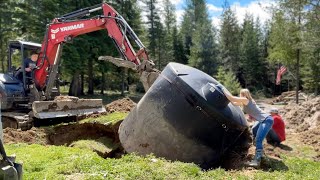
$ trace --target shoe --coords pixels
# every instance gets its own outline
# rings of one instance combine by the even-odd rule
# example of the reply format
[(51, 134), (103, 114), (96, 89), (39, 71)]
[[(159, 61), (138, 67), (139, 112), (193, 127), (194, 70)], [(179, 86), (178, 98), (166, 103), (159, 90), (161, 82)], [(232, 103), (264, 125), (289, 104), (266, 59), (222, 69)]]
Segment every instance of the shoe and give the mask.
[(249, 167), (259, 168), (261, 163), (261, 160), (263, 156), (263, 151), (261, 150), (256, 150), (256, 153), (253, 159), (253, 160), (250, 161), (245, 163), (246, 166)]

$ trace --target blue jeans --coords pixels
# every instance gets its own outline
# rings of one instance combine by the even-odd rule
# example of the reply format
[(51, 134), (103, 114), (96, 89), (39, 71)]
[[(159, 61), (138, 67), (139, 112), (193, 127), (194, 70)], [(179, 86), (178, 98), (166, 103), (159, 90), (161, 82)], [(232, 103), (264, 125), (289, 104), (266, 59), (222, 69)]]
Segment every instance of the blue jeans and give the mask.
[(258, 121), (254, 124), (252, 129), (253, 135), (255, 139), (256, 143), (256, 150), (263, 150), (263, 141), (266, 137), (272, 127), (274, 121), (272, 117), (273, 116), (268, 116), (264, 121), (260, 122)]

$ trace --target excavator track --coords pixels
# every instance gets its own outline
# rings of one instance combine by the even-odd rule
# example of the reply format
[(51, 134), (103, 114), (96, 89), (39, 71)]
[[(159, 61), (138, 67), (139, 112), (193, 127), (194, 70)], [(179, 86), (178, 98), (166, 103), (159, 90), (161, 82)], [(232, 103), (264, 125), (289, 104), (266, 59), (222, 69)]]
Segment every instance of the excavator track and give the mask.
[(3, 128), (9, 127), (12, 128), (16, 129), (27, 130), (33, 127), (33, 118), (29, 116), (29, 114), (21, 112), (2, 112), (1, 114), (2, 118), (2, 122)]

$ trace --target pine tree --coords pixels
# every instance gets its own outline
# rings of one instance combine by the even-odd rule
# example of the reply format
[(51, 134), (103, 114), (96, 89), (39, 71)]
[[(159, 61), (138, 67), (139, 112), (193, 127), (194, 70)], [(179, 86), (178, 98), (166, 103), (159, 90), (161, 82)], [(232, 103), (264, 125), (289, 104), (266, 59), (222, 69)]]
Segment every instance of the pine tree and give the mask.
[(183, 43), (184, 53), (186, 56), (187, 59), (189, 55), (190, 57), (190, 48), (192, 44), (192, 34), (194, 33), (195, 29), (195, 7), (194, 0), (186, 0), (186, 8), (183, 15), (183, 18), (180, 31), (183, 39)]
[(240, 49), (240, 57), (242, 64), (243, 74), (246, 86), (247, 87), (254, 87), (260, 89), (262, 88), (262, 83), (264, 82), (263, 78), (266, 71), (263, 66), (263, 62), (262, 61), (264, 60), (261, 56), (260, 42), (259, 37), (260, 32), (259, 25), (257, 24), (255, 25), (253, 20), (253, 16), (248, 14), (245, 17), (242, 30), (242, 39)]
[(147, 21), (146, 23), (148, 27), (148, 40), (149, 42), (148, 49), (150, 49), (150, 54), (152, 57), (156, 57), (157, 43), (158, 38), (157, 37), (157, 29), (159, 29), (158, 25), (160, 25), (159, 9), (157, 7), (157, 0), (142, 0), (142, 1), (145, 5), (145, 12), (147, 12)]
[(176, 25), (173, 30), (172, 37), (173, 35), (173, 46), (174, 56), (174, 60), (179, 63), (186, 64), (188, 63), (188, 60), (184, 50), (182, 38), (181, 32), (178, 32), (178, 29)]
[(303, 53), (303, 40), (302, 38), (304, 33), (302, 29), (303, 29), (303, 22), (305, 18), (306, 11), (305, 10), (307, 3), (307, 1), (295, 0), (280, 0), (280, 9), (275, 9), (274, 15), (270, 37), (269, 43), (271, 47), (269, 49), (269, 59), (275, 61), (280, 61), (284, 62), (288, 65), (295, 64), (296, 78), (296, 104), (299, 101), (298, 94), (300, 87), (300, 71), (301, 61)]
[(235, 14), (231, 9), (229, 5), (226, 2), (222, 16), (222, 21), (220, 33), (220, 62), (226, 67), (234, 73), (239, 79), (241, 76), (241, 70), (240, 55), (239, 51), (241, 38), (240, 34), (240, 30)]
[(188, 61), (189, 65), (197, 68), (209, 74), (214, 74), (216, 70), (217, 59), (218, 53), (217, 49), (217, 45), (215, 42), (215, 37), (211, 23), (209, 19), (205, 1), (196, 1), (194, 6), (195, 18), (195, 31), (192, 36), (192, 45), (190, 49), (190, 56)]
[(319, 2), (318, 4), (310, 2), (309, 6), (311, 10), (307, 13), (306, 20), (306, 33), (304, 37), (303, 42), (305, 44), (304, 53), (305, 60), (304, 65), (302, 69), (302, 74), (303, 86), (304, 90), (315, 93), (316, 95), (320, 93), (320, 37), (320, 32), (318, 28), (320, 27), (320, 14), (319, 12), (320, 6)]
[(4, 1), (0, 1), (0, 47), (1, 67), (1, 72), (5, 72), (6, 71), (7, 63), (7, 55), (8, 41), (11, 40), (15, 39), (15, 37), (19, 35), (16, 33), (18, 28), (16, 24), (17, 23), (17, 19), (13, 17), (15, 17), (15, 7), (17, 6), (17, 2), (12, 0), (8, 0)]
[(163, 49), (162, 58), (162, 67), (166, 65), (169, 62), (174, 61), (175, 57), (174, 56), (174, 33), (176, 26), (175, 6), (169, 1), (171, 0), (164, 0), (164, 8), (163, 6), (164, 12), (163, 10), (164, 23), (165, 27), (164, 28), (164, 35), (163, 42), (161, 45)]
[(221, 84), (222, 84), (234, 95), (238, 95), (238, 92), (239, 94), (241, 88), (240, 84), (237, 79), (235, 75), (230, 71), (227, 70), (221, 66), (218, 68), (218, 72), (216, 78)]

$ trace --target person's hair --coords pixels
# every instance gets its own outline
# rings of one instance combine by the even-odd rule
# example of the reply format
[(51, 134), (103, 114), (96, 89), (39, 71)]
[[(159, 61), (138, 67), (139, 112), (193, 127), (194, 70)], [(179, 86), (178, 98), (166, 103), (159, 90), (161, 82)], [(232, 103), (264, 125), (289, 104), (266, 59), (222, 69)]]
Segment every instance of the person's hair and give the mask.
[(35, 54), (39, 55), (40, 51), (39, 53), (39, 50), (32, 50), (30, 55), (34, 55)]
[(248, 100), (253, 102), (254, 103), (255, 103), (254, 99), (253, 99), (249, 90), (247, 89), (241, 89), (239, 95), (241, 96), (239, 97), (244, 97), (248, 99)]

